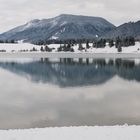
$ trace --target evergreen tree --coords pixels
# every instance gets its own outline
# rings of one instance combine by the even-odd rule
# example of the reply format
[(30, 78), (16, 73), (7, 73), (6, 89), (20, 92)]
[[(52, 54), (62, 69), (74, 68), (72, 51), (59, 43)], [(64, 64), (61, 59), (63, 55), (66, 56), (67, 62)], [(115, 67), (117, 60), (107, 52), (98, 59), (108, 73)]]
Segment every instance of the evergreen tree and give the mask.
[(51, 52), (53, 50), (46, 45), (45, 48), (46, 53), (47, 52)]
[(115, 44), (116, 48), (122, 47), (122, 42), (120, 38), (118, 36), (116, 39), (116, 43)]
[(40, 49), (41, 52), (44, 52), (44, 48), (42, 46)]
[(122, 52), (122, 46), (118, 46), (118, 49), (117, 47), (118, 52)]
[(79, 47), (78, 50), (84, 50), (82, 43), (79, 43)]
[(134, 37), (129, 37), (129, 44), (130, 46), (134, 46), (135, 45), (135, 41)]
[(89, 49), (90, 48), (89, 43), (89, 41), (87, 41), (86, 44), (86, 49)]
[(113, 47), (114, 46), (114, 42), (111, 38), (109, 41), (109, 47)]

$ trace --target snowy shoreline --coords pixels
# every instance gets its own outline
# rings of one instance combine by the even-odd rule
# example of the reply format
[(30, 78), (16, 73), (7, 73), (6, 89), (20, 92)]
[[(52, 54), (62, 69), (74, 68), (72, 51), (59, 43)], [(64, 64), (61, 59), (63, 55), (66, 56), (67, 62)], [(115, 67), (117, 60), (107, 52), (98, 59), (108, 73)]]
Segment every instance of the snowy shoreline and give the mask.
[[(17, 57), (30, 58), (32, 57), (37, 58), (74, 58), (133, 58), (140, 58), (140, 42), (136, 42), (135, 46), (123, 47), (122, 48), (122, 52), (120, 53), (118, 53), (117, 48), (114, 46), (110, 48), (108, 45), (106, 47), (102, 48), (92, 48), (81, 50), (77, 49), (80, 47), (77, 45), (73, 46), (74, 52), (66, 52), (62, 51), (58, 52), (58, 48), (60, 47), (60, 44), (51, 44), (47, 46), (51, 49), (52, 49), (52, 52), (48, 52), (46, 51), (42, 52), (41, 49), (41, 47), (45, 47), (46, 46), (41, 46), (35, 45), (28, 43), (23, 43), (11, 44), (9, 43), (5, 44), (0, 43), (0, 58), (5, 57), (13, 58)], [(86, 44), (83, 44), (83, 47), (86, 48)], [(36, 50), (34, 51), (33, 52), (33, 47)]]
[(6, 52), (8, 53), (0, 53), (0, 58), (20, 58), (18, 57), (23, 58), (96, 58), (100, 59), (105, 58), (112, 58), (110, 59), (122, 58), (131, 59), (140, 58), (140, 53), (97, 53), (83, 52), (79, 53), (67, 52), (22, 52), (10, 53)]
[(53, 140), (92, 140), (96, 138), (98, 140), (139, 140), (140, 136), (140, 126), (129, 126), (126, 125), (122, 126), (104, 126), (86, 127), (73, 127), (49, 128), (32, 129), (18, 130), (0, 130), (0, 139), (5, 140), (46, 140), (46, 139)]

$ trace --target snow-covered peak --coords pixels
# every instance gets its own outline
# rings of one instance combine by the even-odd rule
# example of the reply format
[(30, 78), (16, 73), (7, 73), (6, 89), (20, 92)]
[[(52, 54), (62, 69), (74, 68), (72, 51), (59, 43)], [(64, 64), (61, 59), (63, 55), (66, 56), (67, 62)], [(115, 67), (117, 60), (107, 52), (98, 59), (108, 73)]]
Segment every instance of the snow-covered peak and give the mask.
[[(104, 19), (103, 18), (84, 16), (72, 15), (68, 15), (64, 14), (53, 18), (48, 19), (44, 19), (40, 20), (38, 19), (32, 20), (29, 22), (23, 25), (13, 29), (7, 32), (0, 35), (0, 39), (6, 39), (23, 40), (23, 39), (27, 41), (36, 42), (37, 40), (50, 39), (50, 37), (54, 36), (56, 37), (55, 33), (60, 33), (56, 36), (60, 39), (69, 39), (73, 38), (77, 39), (84, 38), (94, 38), (95, 36), (96, 35), (101, 36), (101, 35), (109, 30), (114, 29), (115, 26), (110, 23)], [(37, 33), (35, 32), (38, 31)]]
[(33, 19), (35, 20), (32, 20), (26, 24), (25, 28), (28, 28), (33, 26), (39, 23), (41, 21), (37, 19)]
[(28, 23), (30, 23), (34, 24), (39, 22), (41, 20), (37, 19), (33, 19), (35, 20), (32, 20)]

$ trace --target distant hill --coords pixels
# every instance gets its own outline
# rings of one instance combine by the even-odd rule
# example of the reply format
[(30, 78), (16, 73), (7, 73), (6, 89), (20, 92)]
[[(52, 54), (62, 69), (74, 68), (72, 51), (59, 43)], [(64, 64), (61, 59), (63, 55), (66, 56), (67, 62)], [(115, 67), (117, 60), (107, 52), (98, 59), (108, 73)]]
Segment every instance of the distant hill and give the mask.
[(110, 31), (116, 28), (115, 27), (115, 26), (104, 19), (99, 17), (80, 16), (74, 15), (67, 15), (63, 14), (65, 15), (61, 15), (54, 18), (49, 19), (37, 20), (39, 19), (33, 20), (25, 24), (4, 33), (0, 34), (0, 39), (3, 40), (13, 40), (11, 39), (18, 40), (23, 40), (29, 42), (35, 42), (39, 40), (44, 40), (59, 39), (63, 40), (68, 39), (80, 39), (85, 38), (89, 39), (93, 38), (100, 37)]
[(111, 31), (109, 31), (109, 32), (104, 34), (102, 37), (109, 38), (115, 38), (119, 36), (120, 37), (126, 37), (131, 36), (137, 39), (140, 39), (140, 21), (136, 22), (132, 22), (126, 23), (120, 26), (115, 28)]

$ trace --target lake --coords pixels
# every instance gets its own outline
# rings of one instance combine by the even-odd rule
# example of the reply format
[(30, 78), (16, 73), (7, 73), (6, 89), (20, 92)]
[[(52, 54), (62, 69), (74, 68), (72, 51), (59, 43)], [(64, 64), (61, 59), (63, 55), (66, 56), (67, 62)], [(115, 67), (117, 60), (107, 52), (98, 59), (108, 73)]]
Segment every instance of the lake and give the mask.
[(140, 59), (134, 59), (88, 59), (51, 59), (43, 58), (27, 59), (23, 58), (3, 59), (1, 57), (0, 62), (0, 129), (30, 128), (37, 128), (63, 126), (76, 126), (115, 125), (131, 124), (140, 125)]

